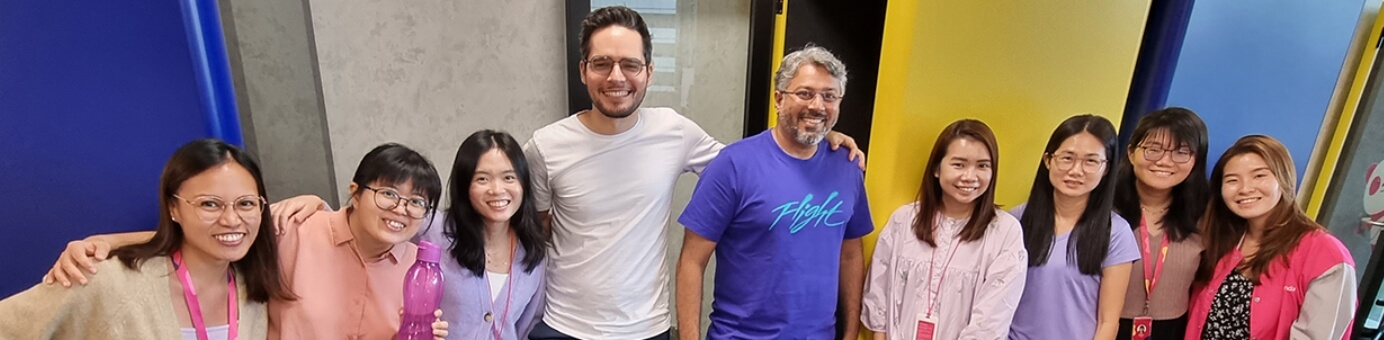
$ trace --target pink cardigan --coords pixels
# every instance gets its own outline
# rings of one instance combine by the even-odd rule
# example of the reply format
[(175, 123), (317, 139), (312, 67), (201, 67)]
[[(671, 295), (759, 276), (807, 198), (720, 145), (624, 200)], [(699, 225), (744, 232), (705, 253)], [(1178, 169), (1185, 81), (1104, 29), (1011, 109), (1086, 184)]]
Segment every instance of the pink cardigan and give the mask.
[[(1315, 231), (1303, 236), (1297, 247), (1288, 254), (1287, 264), (1280, 260), (1274, 260), (1260, 277), (1260, 284), (1254, 287), (1250, 310), (1250, 333), (1252, 339), (1327, 338), (1345, 339), (1349, 336), (1356, 304), (1355, 279), (1353, 258), (1338, 239), (1324, 231)], [(1187, 339), (1200, 339), (1213, 301), (1226, 277), (1243, 258), (1237, 248), (1220, 258), (1208, 285), (1193, 287), (1188, 328), (1185, 334)]]

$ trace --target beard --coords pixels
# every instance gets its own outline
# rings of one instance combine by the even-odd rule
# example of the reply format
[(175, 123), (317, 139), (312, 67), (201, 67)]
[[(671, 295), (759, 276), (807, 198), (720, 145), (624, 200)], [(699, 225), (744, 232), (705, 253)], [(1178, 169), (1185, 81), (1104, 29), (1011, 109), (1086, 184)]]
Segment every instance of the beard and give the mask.
[(606, 106), (603, 101), (593, 99), (593, 106), (606, 117), (616, 119), (629, 117), (639, 108), (646, 93), (645, 91), (639, 91), (632, 94), (632, 101), (628, 107), (623, 109)]
[(820, 114), (823, 118), (821, 131), (808, 131), (800, 126), (802, 116), (811, 114), (807, 112), (800, 112), (792, 117), (782, 116), (784, 120), (779, 123), (791, 128), (788, 129), (791, 138), (798, 142), (808, 146), (815, 146), (824, 140), (826, 135), (830, 132), (835, 122), (829, 122), (825, 114)]

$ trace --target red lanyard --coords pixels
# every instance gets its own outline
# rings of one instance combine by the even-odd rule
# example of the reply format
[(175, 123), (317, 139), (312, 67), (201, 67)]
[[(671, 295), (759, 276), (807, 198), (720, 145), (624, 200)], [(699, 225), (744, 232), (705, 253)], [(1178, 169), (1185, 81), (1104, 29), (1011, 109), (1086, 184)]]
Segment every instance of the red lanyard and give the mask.
[[(190, 317), (199, 340), (209, 340), (207, 328), (190, 274), (183, 261), (181, 250), (176, 250), (172, 255), (172, 260), (174, 267), (182, 286)], [(237, 290), (233, 273), (229, 268), (227, 273), (228, 281), (228, 301), (227, 305), (228, 315), (228, 340), (237, 340), (238, 326)]]
[[(511, 245), (511, 252), (509, 256), (509, 274), (506, 278), (506, 281), (502, 289), (506, 291), (506, 300), (504, 310), (498, 322), (492, 322), (491, 327), (492, 332), (497, 340), (502, 339), (502, 335), (504, 330), (504, 326), (507, 322), (512, 299), (513, 290), (512, 283), (515, 273), (514, 258), (516, 250), (516, 243), (514, 235), (510, 235)], [(487, 293), (485, 300), (490, 302), (491, 310), (495, 310), (494, 301)], [(486, 278), (485, 287), (489, 288), (488, 273)], [(491, 318), (489, 321), (493, 321), (495, 318)]]
[(1151, 300), (1151, 295), (1159, 280), (1163, 271), (1166, 260), (1169, 244), (1166, 231), (1160, 236), (1161, 244), (1158, 255), (1158, 261), (1151, 266), (1150, 262), (1152, 259), (1150, 237), (1151, 239), (1151, 232), (1145, 221), (1141, 217), (1140, 226), (1141, 234), (1144, 245), (1141, 249), (1143, 259), (1144, 285), (1146, 289), (1145, 315), (1148, 313), (1148, 306)]
[[(932, 290), (933, 284), (932, 276), (935, 272), (935, 265), (936, 253), (935, 249), (929, 262), (928, 283), (926, 287), (929, 300), (928, 307), (926, 311), (926, 318), (931, 318), (932, 314), (940, 299), (942, 286), (945, 282), (945, 277), (949, 266), (957, 251), (961, 246), (961, 242), (958, 238), (954, 243), (950, 253), (942, 267), (943, 271), (938, 280), (936, 293)], [(934, 234), (939, 234), (941, 218), (939, 214), (934, 223)]]

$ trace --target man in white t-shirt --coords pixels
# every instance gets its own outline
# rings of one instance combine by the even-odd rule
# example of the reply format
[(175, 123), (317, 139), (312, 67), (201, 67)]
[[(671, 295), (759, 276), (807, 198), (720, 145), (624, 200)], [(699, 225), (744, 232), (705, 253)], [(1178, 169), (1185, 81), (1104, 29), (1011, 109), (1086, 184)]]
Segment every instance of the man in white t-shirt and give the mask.
[[(531, 339), (668, 339), (671, 325), (668, 285), (670, 268), (665, 260), (671, 199), (678, 176), (686, 172), (700, 173), (724, 146), (693, 122), (669, 108), (640, 108), (652, 74), (650, 34), (640, 14), (628, 8), (619, 6), (596, 9), (582, 21), (580, 73), (594, 107), (538, 129), (524, 147), (530, 165), (537, 208), (551, 221), (552, 245), (548, 266), (547, 305), (541, 322), (530, 335)], [(835, 132), (827, 139), (854, 149), (853, 140)]]

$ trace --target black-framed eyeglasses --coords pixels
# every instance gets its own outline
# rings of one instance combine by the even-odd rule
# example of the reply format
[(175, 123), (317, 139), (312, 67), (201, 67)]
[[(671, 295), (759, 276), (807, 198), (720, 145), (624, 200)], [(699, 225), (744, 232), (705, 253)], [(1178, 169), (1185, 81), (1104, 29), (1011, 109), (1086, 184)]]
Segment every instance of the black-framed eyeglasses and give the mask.
[(1052, 164), (1060, 171), (1069, 171), (1078, 164), (1081, 164), (1083, 171), (1088, 174), (1096, 174), (1103, 170), (1108, 160), (1094, 156), (1085, 158), (1078, 157), (1074, 154), (1068, 153), (1056, 154), (1058, 155), (1048, 154), (1045, 155)]
[(175, 194), (173, 197), (185, 202), (196, 209), (199, 219), (204, 222), (211, 223), (221, 218), (227, 210), (231, 210), (244, 221), (258, 221), (262, 219), (262, 212), (268, 201), (263, 197), (255, 195), (248, 195), (237, 198), (228, 205), (222, 198), (214, 196), (201, 196), (188, 199)]
[(797, 91), (779, 91), (780, 93), (791, 94), (803, 101), (811, 101), (815, 98), (820, 97), (825, 103), (834, 103), (840, 101), (843, 97), (843, 96), (834, 91), (821, 91), (821, 92), (806, 90), (799, 90)]
[(1136, 147), (1142, 149), (1144, 154), (1144, 159), (1151, 162), (1157, 161), (1163, 158), (1165, 154), (1170, 152), (1172, 161), (1176, 163), (1186, 163), (1192, 160), (1192, 159), (1195, 154), (1190, 148), (1180, 148), (1173, 150), (1164, 149), (1157, 146), (1145, 146), (1141, 145)]
[(405, 197), (396, 190), (391, 188), (375, 188), (368, 186), (361, 186), (365, 189), (370, 190), (375, 192), (375, 205), (379, 208), (385, 210), (393, 210), (401, 204), (405, 204), (406, 215), (411, 218), (416, 219), (421, 219), (425, 217), (431, 206), (426, 199), (417, 196), (411, 197)]
[(612, 70), (618, 66), (623, 74), (627, 77), (633, 77), (638, 75), (646, 69), (648, 64), (641, 60), (625, 58), (617, 60), (609, 57), (599, 56), (581, 61), (587, 65), (587, 69), (599, 75), (609, 75)]

